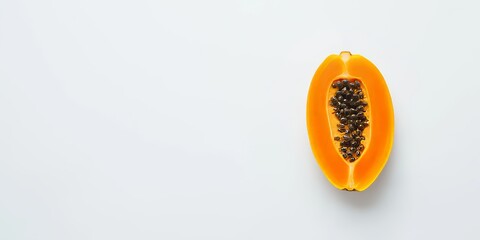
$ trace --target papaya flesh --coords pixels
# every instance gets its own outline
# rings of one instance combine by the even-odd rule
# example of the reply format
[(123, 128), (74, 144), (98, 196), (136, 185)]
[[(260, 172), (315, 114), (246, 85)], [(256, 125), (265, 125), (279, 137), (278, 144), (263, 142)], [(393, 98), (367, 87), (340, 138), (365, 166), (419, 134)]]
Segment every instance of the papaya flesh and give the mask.
[(387, 162), (393, 145), (394, 131), (394, 112), (391, 97), (386, 83), (382, 75), (375, 65), (361, 55), (353, 55), (349, 52), (344, 51), (337, 55), (331, 55), (324, 60), (315, 73), (310, 85), (307, 100), (307, 128), (312, 151), (320, 167), (329, 181), (338, 189), (353, 191), (362, 191), (368, 188), (377, 178)]

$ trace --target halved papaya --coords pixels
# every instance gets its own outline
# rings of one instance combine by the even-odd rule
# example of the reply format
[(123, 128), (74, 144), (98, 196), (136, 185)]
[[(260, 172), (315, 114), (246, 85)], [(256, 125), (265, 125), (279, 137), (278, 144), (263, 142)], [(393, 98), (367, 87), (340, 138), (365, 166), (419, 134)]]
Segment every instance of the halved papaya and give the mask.
[(337, 55), (331, 55), (324, 60), (317, 70), (310, 85), (307, 102), (307, 128), (312, 151), (320, 167), (329, 181), (338, 189), (353, 191), (362, 191), (369, 187), (379, 175), (387, 162), (393, 145), (394, 129), (394, 112), (391, 97), (386, 83), (382, 75), (373, 63), (360, 55), (353, 55), (349, 52), (344, 51)]

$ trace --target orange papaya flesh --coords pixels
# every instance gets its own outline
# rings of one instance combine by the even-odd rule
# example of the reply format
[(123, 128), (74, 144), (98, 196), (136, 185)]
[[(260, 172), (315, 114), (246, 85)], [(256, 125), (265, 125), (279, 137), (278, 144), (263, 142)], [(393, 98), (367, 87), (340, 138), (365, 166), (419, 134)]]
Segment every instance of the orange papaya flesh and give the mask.
[(362, 191), (368, 188), (376, 179), (387, 162), (393, 144), (394, 126), (394, 118), (393, 105), (387, 85), (380, 71), (368, 60), (360, 55), (353, 55), (349, 52), (341, 52), (340, 54), (327, 57), (317, 70), (310, 85), (307, 101), (307, 128), (312, 151), (320, 167), (329, 181), (338, 189), (353, 191)]

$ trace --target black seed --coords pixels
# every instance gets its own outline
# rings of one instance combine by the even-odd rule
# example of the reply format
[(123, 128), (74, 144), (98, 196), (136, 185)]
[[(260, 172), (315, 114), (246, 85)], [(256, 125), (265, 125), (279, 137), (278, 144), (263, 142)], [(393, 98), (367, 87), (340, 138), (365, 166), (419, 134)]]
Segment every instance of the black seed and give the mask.
[(340, 137), (339, 136), (335, 136), (334, 139), (335, 141), (339, 141), (340, 139)]
[(358, 80), (354, 80), (354, 84), (356, 88), (360, 88), (360, 82)]
[(354, 162), (356, 159), (353, 157), (352, 156), (349, 160), (350, 162)]
[(347, 154), (345, 153), (343, 153), (342, 156), (345, 160), (347, 158)]
[(355, 153), (357, 156), (357, 157), (361, 155), (361, 152), (357, 150)]
[(347, 148), (346, 147), (342, 147), (340, 148), (341, 152), (345, 153), (347, 150)]

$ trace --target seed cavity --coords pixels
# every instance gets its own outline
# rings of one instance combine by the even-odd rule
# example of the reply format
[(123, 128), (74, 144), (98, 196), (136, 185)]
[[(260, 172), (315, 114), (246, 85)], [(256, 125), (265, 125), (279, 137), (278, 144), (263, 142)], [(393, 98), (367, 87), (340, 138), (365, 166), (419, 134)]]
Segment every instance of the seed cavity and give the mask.
[(360, 81), (354, 80), (341, 79), (333, 82), (331, 86), (332, 88), (336, 89), (335, 95), (330, 98), (330, 104), (333, 108), (333, 113), (340, 123), (337, 126), (338, 135), (334, 137), (334, 141), (339, 141), (340, 145), (339, 150), (342, 156), (346, 161), (351, 162), (357, 161), (365, 148), (362, 142), (365, 140), (365, 136), (363, 135), (363, 131), (369, 124), (368, 118), (365, 116), (366, 108), (368, 105), (366, 101), (364, 101), (364, 94), (362, 90)]

